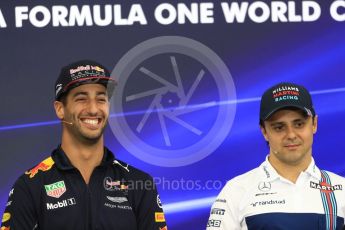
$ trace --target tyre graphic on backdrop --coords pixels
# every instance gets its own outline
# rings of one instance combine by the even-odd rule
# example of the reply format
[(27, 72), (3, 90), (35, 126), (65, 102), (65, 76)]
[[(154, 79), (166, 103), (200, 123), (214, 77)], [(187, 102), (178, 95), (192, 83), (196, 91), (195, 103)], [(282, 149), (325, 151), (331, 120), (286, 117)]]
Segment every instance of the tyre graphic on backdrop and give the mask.
[(173, 36), (162, 36), (145, 41), (137, 45), (124, 55), (112, 71), (112, 76), (119, 81), (111, 101), (111, 115), (109, 122), (112, 132), (127, 151), (143, 161), (155, 165), (169, 167), (176, 167), (191, 164), (204, 158), (216, 150), (226, 137), (230, 131), (236, 110), (236, 93), (231, 74), (222, 60), (209, 48), (197, 41), (183, 37)]

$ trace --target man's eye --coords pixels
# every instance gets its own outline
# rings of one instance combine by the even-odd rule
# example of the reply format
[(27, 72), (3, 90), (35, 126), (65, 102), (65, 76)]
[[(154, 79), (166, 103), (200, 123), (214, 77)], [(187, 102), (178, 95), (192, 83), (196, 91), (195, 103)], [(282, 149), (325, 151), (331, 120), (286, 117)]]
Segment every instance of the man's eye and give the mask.
[(303, 122), (298, 122), (294, 124), (296, 125), (294, 126), (299, 127), (303, 127), (305, 123)]
[(105, 98), (99, 98), (98, 101), (101, 102), (107, 102), (107, 99)]
[(283, 130), (283, 126), (276, 126), (272, 128), (276, 131), (282, 131)]
[(85, 101), (87, 99), (83, 98), (76, 98), (77, 103), (78, 102), (81, 101)]

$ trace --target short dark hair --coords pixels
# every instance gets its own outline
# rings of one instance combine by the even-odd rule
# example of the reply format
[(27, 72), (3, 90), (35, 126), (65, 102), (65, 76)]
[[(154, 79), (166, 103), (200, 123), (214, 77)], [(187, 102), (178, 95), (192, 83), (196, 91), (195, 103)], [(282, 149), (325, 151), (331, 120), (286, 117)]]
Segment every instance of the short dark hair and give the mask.
[(58, 100), (59, 101), (65, 106), (67, 105), (67, 96), (70, 90), (68, 90), (68, 91), (60, 96)]

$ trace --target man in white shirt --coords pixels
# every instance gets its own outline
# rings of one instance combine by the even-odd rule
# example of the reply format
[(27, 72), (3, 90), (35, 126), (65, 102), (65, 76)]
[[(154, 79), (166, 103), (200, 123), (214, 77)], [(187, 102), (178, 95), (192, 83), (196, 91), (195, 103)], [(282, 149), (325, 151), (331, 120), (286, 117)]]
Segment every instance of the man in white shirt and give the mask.
[(319, 169), (315, 164), (312, 153), (313, 136), (316, 132), (318, 118), (314, 110), (310, 93), (302, 86), (291, 83), (279, 83), (269, 89), (262, 95), (260, 109), (260, 129), (269, 146), (269, 153), (264, 162), (258, 167), (229, 181), (218, 196), (212, 207), (210, 216), (207, 226), (208, 230), (214, 229), (241, 230), (247, 229), (284, 230), (315, 230), (319, 229), (328, 230), (342, 229), (344, 225), (345, 199), (345, 179), (333, 173)]

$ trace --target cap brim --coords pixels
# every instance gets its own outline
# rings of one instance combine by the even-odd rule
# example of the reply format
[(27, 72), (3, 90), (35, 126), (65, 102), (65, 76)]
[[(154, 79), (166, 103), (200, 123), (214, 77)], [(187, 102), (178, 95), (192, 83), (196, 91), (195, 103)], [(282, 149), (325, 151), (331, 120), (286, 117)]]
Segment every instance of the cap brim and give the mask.
[(276, 108), (273, 110), (262, 119), (265, 120), (266, 120), (270, 118), (273, 114), (279, 110), (286, 108), (296, 108), (301, 110), (309, 116), (311, 115), (309, 114), (307, 109), (305, 107), (297, 105), (283, 105), (281, 106), (280, 106)]
[(92, 77), (93, 76), (86, 78), (75, 79), (77, 80), (72, 81), (64, 87), (56, 98), (56, 100), (59, 100), (61, 97), (72, 89), (85, 84), (101, 84), (105, 86), (108, 92), (110, 97), (111, 97), (113, 89), (117, 84), (117, 82), (113, 79), (110, 77), (102, 77), (96, 76)]
[(109, 84), (116, 84), (115, 80), (109, 77), (105, 77), (93, 76), (95, 77), (89, 76), (91, 77), (77, 79), (68, 83), (65, 87), (64, 86), (63, 92), (65, 92), (73, 88), (77, 87), (81, 85), (88, 84), (102, 84), (106, 86)]

